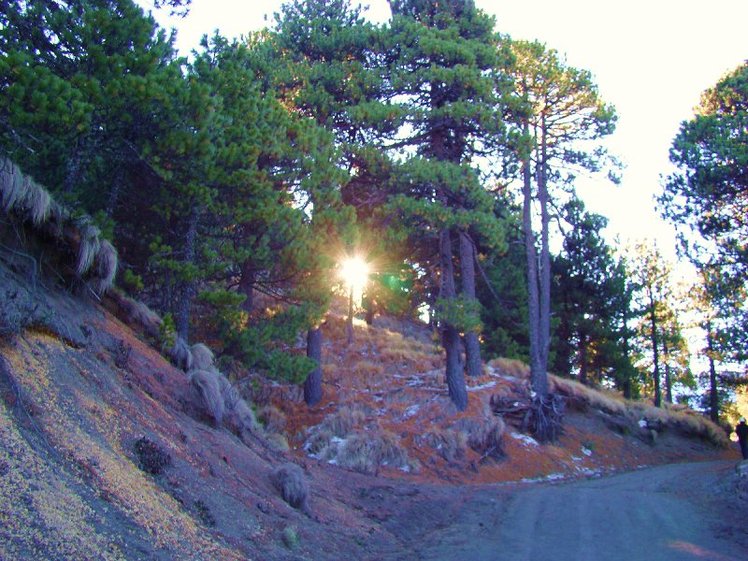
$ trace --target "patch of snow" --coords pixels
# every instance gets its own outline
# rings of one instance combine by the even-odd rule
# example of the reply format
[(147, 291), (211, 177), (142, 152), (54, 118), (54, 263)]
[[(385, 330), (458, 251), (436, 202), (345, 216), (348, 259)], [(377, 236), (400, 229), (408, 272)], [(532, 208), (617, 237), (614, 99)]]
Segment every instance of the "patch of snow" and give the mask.
[(638, 422), (639, 427), (645, 429), (643, 428), (647, 428), (648, 424), (646, 420), (647, 419), (640, 419)]
[(523, 444), (533, 446), (539, 446), (539, 442), (530, 436), (514, 432), (510, 432), (509, 435), (516, 440), (520, 440)]
[(536, 483), (541, 482), (556, 481), (565, 479), (566, 475), (562, 473), (554, 473), (543, 477), (533, 478), (523, 478), (520, 482), (527, 483)]
[(574, 462), (578, 462), (583, 461), (583, 458), (574, 456), (571, 457), (571, 458)]
[(467, 391), (476, 391), (480, 390), (494, 387), (497, 383), (494, 381), (477, 386), (472, 386), (467, 388)]
[(420, 409), (420, 405), (418, 404), (414, 404), (407, 408), (403, 414), (403, 419), (406, 419), (412, 417), (417, 414)]
[(589, 449), (585, 447), (582, 447), (582, 453), (587, 456), (592, 456), (593, 452)]
[(587, 467), (581, 467), (577, 468), (578, 473), (590, 477), (597, 477), (602, 475), (601, 471), (596, 469), (592, 469)]

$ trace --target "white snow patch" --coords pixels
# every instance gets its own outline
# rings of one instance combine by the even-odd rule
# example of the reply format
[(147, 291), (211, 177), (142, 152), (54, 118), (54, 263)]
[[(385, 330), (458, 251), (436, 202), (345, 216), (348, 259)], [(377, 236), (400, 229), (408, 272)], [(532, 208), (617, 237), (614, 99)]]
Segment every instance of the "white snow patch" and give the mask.
[(472, 386), (467, 388), (467, 391), (478, 391), (480, 390), (494, 387), (497, 383), (494, 381), (477, 386)]
[(571, 458), (574, 462), (578, 462), (583, 461), (583, 458), (574, 456), (571, 457)]
[(592, 450), (589, 449), (585, 447), (582, 447), (582, 450), (581, 450), (583, 454), (589, 457), (593, 454)]
[(640, 419), (638, 422), (639, 427), (642, 428), (647, 428), (648, 424), (646, 419)]
[(406, 419), (412, 417), (417, 414), (420, 409), (420, 405), (418, 404), (414, 404), (416, 405), (412, 405), (405, 410), (403, 414), (403, 419)]
[(523, 478), (520, 482), (527, 483), (534, 483), (541, 482), (556, 481), (565, 479), (566, 475), (562, 473), (553, 473), (543, 477), (533, 478)]
[(523, 444), (531, 446), (539, 446), (539, 443), (535, 439), (530, 436), (514, 432), (509, 432), (510, 436), (515, 439), (521, 441)]

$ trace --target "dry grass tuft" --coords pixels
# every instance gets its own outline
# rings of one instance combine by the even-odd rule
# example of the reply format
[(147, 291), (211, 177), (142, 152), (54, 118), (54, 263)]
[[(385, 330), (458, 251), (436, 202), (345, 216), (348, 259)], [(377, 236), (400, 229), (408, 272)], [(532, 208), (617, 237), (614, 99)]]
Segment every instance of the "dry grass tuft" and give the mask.
[(175, 365), (185, 371), (190, 371), (193, 367), (193, 359), (191, 349), (185, 340), (180, 337), (176, 337), (172, 346), (167, 353)]
[(349, 434), (354, 428), (365, 421), (366, 416), (361, 408), (342, 407), (337, 413), (328, 416), (324, 419), (321, 427), (329, 432), (334, 436), (342, 438)]
[(287, 463), (280, 466), (273, 471), (270, 477), (271, 481), (274, 486), (280, 493), (284, 501), (294, 508), (307, 512), (309, 510), (308, 505), (309, 489), (303, 469), (294, 463)]
[(214, 355), (211, 349), (206, 345), (202, 343), (196, 343), (191, 346), (190, 350), (192, 358), (192, 368), (202, 370), (209, 370), (214, 368)]
[(189, 370), (188, 375), (189, 379), (192, 384), (198, 391), (202, 399), (202, 402), (210, 415), (214, 420), (217, 426), (221, 425), (223, 421), (225, 407), (224, 400), (221, 390), (221, 385), (219, 381), (220, 374), (211, 370)]
[(647, 427), (660, 431), (670, 428), (679, 432), (684, 435), (698, 437), (718, 447), (725, 448), (731, 444), (727, 434), (721, 427), (699, 413), (688, 410), (681, 411), (655, 407), (647, 403), (636, 402), (631, 404), (627, 413), (629, 419), (635, 422), (642, 420), (646, 422)]
[(98, 293), (102, 294), (108, 291), (114, 284), (118, 266), (118, 254), (115, 248), (109, 241), (104, 239), (100, 242), (98, 251), (94, 261), (94, 266), (95, 274), (92, 280), (93, 287)]
[(426, 433), (419, 439), (439, 453), (442, 458), (450, 463), (454, 462), (458, 459), (464, 457), (467, 450), (468, 440), (467, 434), (461, 430), (449, 429), (437, 429)]
[(503, 438), (505, 431), (505, 425), (502, 419), (492, 416), (478, 419), (472, 418), (464, 418), (457, 421), (452, 428), (460, 432), (465, 433), (467, 445), (473, 450), (481, 455), (481, 458), (486, 458), (501, 459), (505, 456), (503, 444)]
[(116, 305), (119, 310), (118, 315), (130, 325), (142, 328), (146, 334), (154, 338), (159, 336), (162, 321), (158, 314), (150, 309), (146, 304), (135, 300), (125, 295), (121, 290), (116, 289), (108, 292), (109, 297)]
[(506, 376), (510, 376), (521, 379), (529, 378), (529, 368), (526, 364), (519, 360), (503, 358), (497, 358), (490, 361), (488, 365), (494, 369), (500, 374)]
[(274, 405), (268, 404), (259, 409), (257, 417), (267, 431), (271, 433), (282, 433), (286, 426), (286, 417), (284, 413)]
[(334, 460), (337, 465), (356, 471), (368, 474), (376, 474), (380, 466), (388, 466), (396, 468), (409, 468), (409, 462), (407, 453), (400, 443), (398, 438), (390, 432), (377, 432), (373, 433), (360, 431), (352, 434), (342, 443)]
[(324, 461), (328, 461), (334, 457), (337, 453), (337, 447), (332, 444), (336, 438), (332, 432), (324, 428), (317, 427), (311, 434), (304, 444), (304, 449), (310, 456)]
[(88, 217), (78, 220), (76, 225), (78, 228), (80, 238), (77, 252), (77, 256), (75, 268), (76, 274), (80, 277), (84, 276), (90, 269), (99, 250), (101, 242), (100, 237), (101, 233), (98, 227), (91, 223)]
[(0, 157), (0, 193), (2, 196), (2, 204), (4, 212), (9, 212), (14, 209), (17, 203), (25, 198), (30, 186), (31, 180), (21, 172), (20, 168), (8, 159), (4, 157)]
[(287, 452), (291, 449), (288, 441), (286, 437), (282, 434), (276, 433), (270, 433), (265, 436), (267, 442), (271, 449), (277, 452)]
[(627, 410), (627, 406), (623, 398), (611, 392), (591, 388), (573, 380), (550, 375), (549, 378), (551, 391), (559, 394), (565, 397), (570, 406), (579, 410), (584, 410), (588, 407), (595, 408), (614, 415), (624, 416)]
[(36, 227), (41, 226), (49, 218), (52, 199), (47, 190), (35, 183), (31, 182), (25, 201), (25, 205), (27, 212), (29, 218)]

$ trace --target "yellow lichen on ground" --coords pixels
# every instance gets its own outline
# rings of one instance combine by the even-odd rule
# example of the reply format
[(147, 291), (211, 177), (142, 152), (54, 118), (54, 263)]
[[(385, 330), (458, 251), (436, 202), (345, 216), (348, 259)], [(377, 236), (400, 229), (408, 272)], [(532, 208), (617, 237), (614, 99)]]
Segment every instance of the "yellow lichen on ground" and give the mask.
[[(65, 365), (56, 367), (73, 370), (66, 375), (81, 375), (79, 363), (66, 357), (67, 353), (76, 353), (59, 341), (43, 334), (34, 334), (4, 352), (11, 366), (13, 376), (34, 409), (40, 412), (37, 422), (45, 438), (57, 454), (83, 469), (93, 480), (93, 484), (103, 498), (110, 502), (151, 536), (155, 547), (178, 553), (180, 559), (245, 559), (234, 552), (216, 543), (193, 519), (174, 498), (157, 485), (151, 476), (141, 471), (122, 448), (123, 434), (130, 427), (130, 422), (105, 402), (95, 402), (80, 391), (63, 392), (55, 384), (55, 373), (50, 356), (55, 353), (55, 364), (61, 362)], [(39, 496), (49, 496), (53, 499), (42, 506), (35, 503), (28, 511), (51, 523), (67, 516), (73, 525), (86, 518), (80, 512), (64, 511), (64, 500), (57, 501), (53, 498), (60, 495), (45, 489)], [(65, 535), (71, 533), (71, 529), (63, 529)]]
[[(125, 558), (118, 543), (112, 537), (99, 533), (94, 526), (96, 514), (70, 487), (63, 483), (56, 469), (46, 463), (18, 431), (5, 404), (0, 401), (0, 465), (3, 475), (0, 481), (0, 559), (32, 558), (45, 559), (47, 551), (55, 551), (63, 558), (81, 560), (94, 560), (117, 561)], [(39, 446), (46, 446), (41, 438)]]

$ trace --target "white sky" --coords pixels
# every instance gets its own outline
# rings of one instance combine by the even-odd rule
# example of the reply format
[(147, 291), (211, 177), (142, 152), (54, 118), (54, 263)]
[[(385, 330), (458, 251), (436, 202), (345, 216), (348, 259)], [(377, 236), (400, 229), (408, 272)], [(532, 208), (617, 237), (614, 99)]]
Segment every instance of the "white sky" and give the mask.
[[(653, 196), (660, 190), (660, 176), (669, 171), (668, 150), (681, 122), (690, 118), (702, 92), (715, 84), (722, 75), (735, 68), (748, 58), (748, 0), (630, 0), (618, 2), (595, 0), (476, 0), (477, 6), (496, 17), (498, 31), (517, 39), (538, 39), (566, 56), (569, 65), (591, 71), (605, 101), (615, 106), (619, 116), (618, 129), (608, 142), (610, 148), (626, 165), (621, 186), (613, 186), (603, 180), (579, 185), (579, 192), (589, 209), (610, 218), (608, 237), (620, 236), (622, 241), (643, 237), (658, 238), (660, 248), (669, 254), (673, 243), (673, 229), (659, 219), (654, 207)], [(163, 26), (178, 26), (178, 46), (184, 55), (197, 44), (202, 35), (219, 29), (223, 35), (233, 37), (262, 27), (273, 20), (262, 17), (278, 10), (282, 1), (194, 0), (187, 19), (168, 22), (159, 16)], [(369, 18), (380, 22), (389, 16), (386, 0), (370, 0)], [(140, 5), (149, 6), (149, 0), (142, 0)]]

